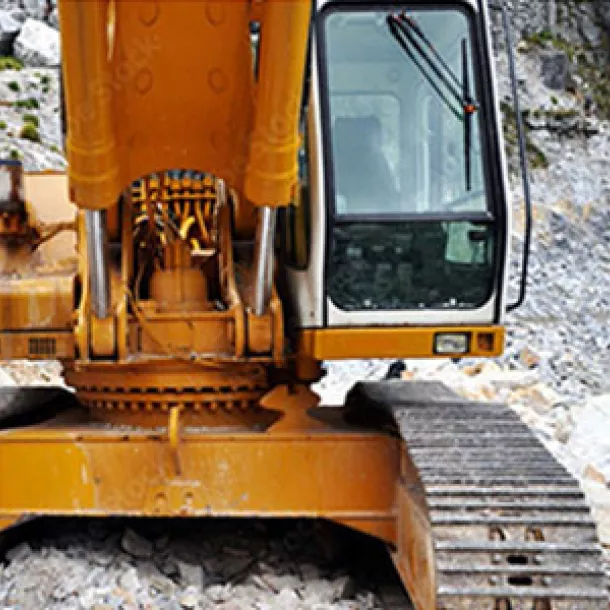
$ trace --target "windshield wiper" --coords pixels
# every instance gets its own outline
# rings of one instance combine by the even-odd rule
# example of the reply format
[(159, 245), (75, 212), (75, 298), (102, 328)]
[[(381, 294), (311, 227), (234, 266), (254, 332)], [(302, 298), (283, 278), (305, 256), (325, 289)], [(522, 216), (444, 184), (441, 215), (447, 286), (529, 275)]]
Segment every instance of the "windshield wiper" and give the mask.
[[(471, 191), (471, 164), (472, 126), (472, 116), (479, 108), (471, 93), (468, 72), (468, 53), (467, 40), (462, 38), (462, 80), (459, 79), (414, 19), (403, 13), (388, 15), (387, 20), (388, 29), (400, 46), (444, 103), (456, 118), (464, 123), (464, 160), (465, 168), (466, 190)], [(450, 96), (443, 91), (429, 71), (430, 69), (447, 90)], [(459, 106), (461, 111), (454, 106), (455, 101)], [(422, 61), (427, 65), (428, 69), (424, 68)]]
[(466, 191), (470, 191), (472, 187), (471, 170), (471, 155), (472, 133), (472, 118), (477, 109), (477, 107), (471, 95), (470, 88), (468, 70), (468, 50), (467, 41), (464, 37), (462, 40), (462, 82), (463, 88), (462, 92), (464, 103), (464, 157), (465, 169)]
[[(424, 55), (420, 45), (415, 42), (412, 36), (398, 16), (392, 15), (388, 15), (387, 20), (387, 25), (391, 33), (403, 50), (429, 83), (451, 112), (455, 115), (458, 120), (462, 121), (462, 116), (439, 86), (417, 58), (412, 50), (411, 46), (417, 51), (419, 47), (418, 53), (422, 58), (426, 59), (427, 55)], [(461, 100), (461, 95), (456, 96), (453, 88), (449, 85), (449, 89), (453, 96)], [(446, 83), (445, 78), (440, 74), (441, 81)]]

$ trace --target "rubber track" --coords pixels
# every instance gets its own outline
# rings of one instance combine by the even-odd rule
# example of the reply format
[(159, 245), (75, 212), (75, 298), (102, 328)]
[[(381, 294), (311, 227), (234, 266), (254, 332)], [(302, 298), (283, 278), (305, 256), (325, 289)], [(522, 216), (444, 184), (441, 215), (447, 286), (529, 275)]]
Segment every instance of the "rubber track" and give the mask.
[(438, 591), (438, 610), (484, 609), (489, 610), (608, 610), (608, 593), (595, 524), (577, 481), (563, 468), (512, 410), (503, 405), (465, 401), (435, 384), (390, 381), (358, 384), (350, 393), (347, 403), (358, 404), (360, 409), (380, 409), (393, 418), (407, 446), (425, 489), (435, 548)]

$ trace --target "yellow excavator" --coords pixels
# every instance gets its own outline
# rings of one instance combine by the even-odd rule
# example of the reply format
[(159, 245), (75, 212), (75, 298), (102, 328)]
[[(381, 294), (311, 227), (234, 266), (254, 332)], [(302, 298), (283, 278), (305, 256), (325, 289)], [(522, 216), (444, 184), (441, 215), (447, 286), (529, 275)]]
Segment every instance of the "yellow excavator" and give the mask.
[(480, 0), (404, 1), (249, 0), (215, 1), (59, 0), (67, 174), (24, 174), (18, 161), (0, 165), (0, 359), (60, 359), (72, 391), (38, 388), (3, 394), (0, 406), (0, 526), (7, 529), (35, 516), (292, 517), (325, 518), (385, 541), (415, 609), (607, 610), (607, 600), (595, 526), (577, 483), (517, 417), (505, 406), (464, 401), (441, 385), (399, 381), (356, 383), (342, 405), (321, 405), (309, 386), (322, 378), (322, 362), (350, 358), (494, 357), (503, 351), (511, 222), (486, 1)]

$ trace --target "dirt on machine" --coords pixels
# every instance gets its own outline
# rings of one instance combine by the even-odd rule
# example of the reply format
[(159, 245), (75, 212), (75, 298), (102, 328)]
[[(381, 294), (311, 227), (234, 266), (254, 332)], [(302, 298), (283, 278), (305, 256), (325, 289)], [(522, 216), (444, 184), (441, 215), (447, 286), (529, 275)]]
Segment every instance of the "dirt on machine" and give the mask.
[(398, 381), (356, 383), (343, 405), (323, 405), (309, 387), (321, 378), (323, 361), (353, 358), (490, 358), (503, 353), (505, 313), (524, 299), (525, 272), (517, 304), (507, 302), (511, 213), (492, 60), (487, 2), (480, 0), (377, 2), (242, 0), (219, 2), (105, 0), (59, 1), (67, 174), (24, 174), (19, 161), (0, 162), (0, 359), (59, 359), (71, 390), (32, 388), (0, 394), (0, 528), (12, 528), (35, 516), (220, 517), (298, 517), (327, 519), (384, 541), (416, 610), (606, 610), (608, 601), (595, 526), (579, 485), (507, 406), (465, 401), (438, 384)]

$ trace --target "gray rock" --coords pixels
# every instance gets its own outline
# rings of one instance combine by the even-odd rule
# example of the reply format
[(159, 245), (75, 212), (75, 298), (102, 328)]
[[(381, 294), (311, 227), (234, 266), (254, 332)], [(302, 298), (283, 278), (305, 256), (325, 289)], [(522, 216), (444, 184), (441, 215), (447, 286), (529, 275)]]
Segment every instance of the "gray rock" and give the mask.
[(334, 594), (334, 602), (343, 599), (350, 599), (355, 596), (357, 589), (357, 584), (351, 576), (347, 575), (343, 575), (335, 579), (332, 583)]
[(57, 29), (59, 29), (59, 17), (58, 10), (56, 7), (51, 13), (49, 16), (49, 20), (48, 21), (51, 26)]
[(280, 591), (272, 606), (273, 609), (282, 610), (298, 610), (302, 605), (300, 598), (294, 590), (286, 588)]
[(209, 587), (205, 590), (205, 593), (209, 599), (213, 602), (218, 604), (226, 601), (231, 598), (232, 592), (232, 586), (229, 584), (219, 585), (213, 585)]
[(575, 114), (562, 114), (558, 113), (556, 114), (551, 114), (547, 120), (547, 126), (549, 130), (563, 134), (575, 133), (579, 128), (580, 121), (578, 116)]
[(176, 587), (175, 583), (169, 578), (161, 574), (154, 574), (150, 576), (149, 581), (150, 587), (159, 593), (166, 597), (171, 597), (175, 591)]
[(196, 565), (179, 560), (177, 562), (181, 581), (183, 585), (196, 587), (198, 590), (202, 590), (205, 585), (205, 574), (202, 565)]
[(22, 0), (23, 5), (27, 16), (34, 19), (41, 20), (45, 18), (46, 8), (46, 0)]
[(232, 556), (228, 555), (223, 563), (222, 570), (224, 578), (231, 580), (235, 578), (245, 571), (253, 562), (253, 559), (251, 555), (239, 556)]
[(12, 17), (10, 13), (4, 10), (0, 10), (0, 55), (12, 55), (13, 43), (21, 28), (21, 24)]
[(582, 130), (585, 135), (589, 137), (599, 134), (601, 131), (601, 123), (598, 119), (592, 118), (586, 118), (583, 122)]
[(130, 529), (127, 529), (124, 534), (121, 540), (121, 547), (125, 552), (134, 557), (144, 559), (152, 558), (153, 552), (153, 544), (149, 541)]
[(201, 595), (197, 589), (193, 587), (190, 587), (180, 596), (179, 601), (180, 607), (186, 610), (195, 610), (199, 607), (201, 599)]
[(141, 585), (139, 580), (138, 573), (134, 567), (129, 567), (119, 575), (117, 582), (120, 587), (126, 591), (131, 592), (135, 592), (139, 590)]
[(9, 387), (17, 385), (12, 376), (8, 372), (2, 368), (0, 368), (0, 387)]
[(23, 24), (27, 19), (27, 14), (22, 9), (18, 8), (15, 9), (11, 10), (10, 9), (9, 13), (12, 18), (17, 22), (21, 24)]
[(601, 21), (606, 30), (610, 31), (610, 4), (605, 0), (597, 0), (596, 8)]
[(541, 57), (541, 70), (540, 75), (545, 86), (553, 90), (560, 91), (565, 91), (569, 70), (569, 60), (567, 54), (561, 51), (547, 51)]
[(7, 560), (11, 562), (18, 562), (23, 561), (31, 555), (32, 551), (31, 547), (26, 543), (24, 542), (8, 550), (5, 555)]
[(61, 57), (59, 32), (45, 23), (29, 18), (24, 24), (14, 44), (14, 48), (15, 56), (28, 66), (59, 66)]
[(574, 417), (576, 424), (568, 444), (569, 449), (578, 456), (583, 472), (588, 465), (593, 466), (605, 476), (607, 481), (610, 481), (610, 395), (603, 395), (590, 399), (586, 404)]
[(530, 129), (535, 130), (539, 130), (546, 129), (547, 125), (547, 120), (545, 115), (539, 112), (531, 112), (527, 114), (525, 119), (525, 123)]

